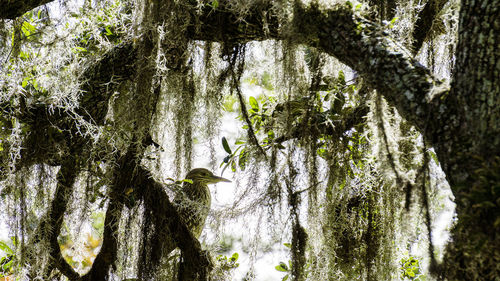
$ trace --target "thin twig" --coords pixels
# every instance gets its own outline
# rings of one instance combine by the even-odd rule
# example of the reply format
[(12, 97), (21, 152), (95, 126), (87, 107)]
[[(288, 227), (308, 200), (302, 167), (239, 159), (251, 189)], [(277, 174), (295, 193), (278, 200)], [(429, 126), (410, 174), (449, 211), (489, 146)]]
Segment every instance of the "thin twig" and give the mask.
[(242, 115), (244, 119), (248, 126), (247, 133), (252, 144), (256, 146), (267, 161), (267, 155), (263, 148), (260, 145), (257, 139), (252, 125), (247, 112), (246, 106), (244, 102), (240, 88), (237, 86), (236, 88), (236, 92), (238, 96), (239, 101)]

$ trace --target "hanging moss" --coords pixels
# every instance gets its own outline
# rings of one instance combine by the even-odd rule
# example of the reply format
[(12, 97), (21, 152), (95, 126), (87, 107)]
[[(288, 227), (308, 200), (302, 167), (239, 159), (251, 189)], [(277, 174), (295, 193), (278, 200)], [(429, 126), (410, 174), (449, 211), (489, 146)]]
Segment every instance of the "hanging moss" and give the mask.
[[(421, 216), (414, 211), (425, 205), (428, 219), (436, 202), (412, 200), (404, 214), (403, 202), (434, 188), (417, 177), (426, 152), (419, 134), (354, 71), (320, 51), (317, 35), (326, 36), (321, 28), (313, 24), (315, 17), (323, 17), (327, 4), (314, 2), (307, 8), (299, 1), (124, 1), (85, 4), (81, 11), (67, 11), (61, 20), (68, 28), (54, 29), (43, 27), (50, 38), (38, 42), (23, 34), (23, 21), (34, 25), (34, 14), (10, 23), (0, 22), (0, 36), (13, 47), (10, 55), (0, 48), (0, 60), (8, 62), (2, 70), (1, 119), (1, 197), (6, 198), (11, 227), (18, 242), (19, 276), (50, 278), (60, 273), (72, 278), (116, 275), (123, 279), (131, 277), (150, 280), (172, 280), (179, 277), (179, 263), (188, 273), (195, 266), (207, 276), (214, 265), (209, 252), (202, 251), (199, 241), (184, 233), (169, 200), (179, 187), (174, 181), (199, 165), (200, 144), (209, 146), (209, 165), (215, 170), (220, 164), (217, 152), (223, 149), (228, 153), (225, 162), (237, 176), (233, 205), (213, 210), (210, 220), (217, 241), (235, 220), (250, 222), (247, 249), (253, 264), (265, 238), (273, 238), (270, 243), (291, 241), (291, 266), (286, 273), (296, 280), (388, 280), (399, 279), (397, 262), (411, 237), (406, 233), (400, 235), (406, 224), (422, 227)], [(104, 242), (92, 265), (80, 263), (58, 249), (71, 239), (80, 250), (84, 241), (73, 238), (89, 220), (88, 215), (98, 211), (106, 215), (98, 237)], [(417, 12), (407, 10), (415, 6), (393, 1), (386, 6), (377, 2), (381, 22), (394, 13), (406, 19), (395, 23), (391, 33), (406, 44), (411, 44), (412, 21)], [(229, 148), (221, 147), (219, 137), (224, 99), (230, 97), (235, 101), (242, 131), (238, 144), (226, 143)], [(220, 264), (221, 259), (216, 259), (213, 279), (230, 277), (231, 268)], [(346, 26), (357, 8), (336, 6)], [(247, 98), (242, 85), (247, 82), (262, 92), (260, 97)], [(310, 28), (308, 38), (292, 38), (302, 24)], [(257, 49), (266, 51), (266, 65), (250, 54)], [(208, 235), (203, 247), (216, 248)], [(66, 39), (56, 35), (62, 29), (68, 35)], [(252, 43), (272, 37), (278, 41)], [(38, 47), (48, 58), (35, 54)], [(182, 252), (171, 252), (178, 245)], [(480, 179), (492, 174), (477, 174)], [(413, 219), (405, 223), (405, 214)], [(30, 181), (37, 174), (36, 185)]]

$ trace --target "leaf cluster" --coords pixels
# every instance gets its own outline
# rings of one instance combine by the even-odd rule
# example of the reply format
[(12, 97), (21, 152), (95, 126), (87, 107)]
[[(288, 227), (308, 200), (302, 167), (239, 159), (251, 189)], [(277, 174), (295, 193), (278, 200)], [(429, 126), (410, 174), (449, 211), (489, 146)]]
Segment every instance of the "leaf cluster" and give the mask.
[[(4, 252), (5, 255), (0, 258), (0, 277), (6, 277), (12, 274), (14, 270), (15, 263), (16, 257), (15, 251), (6, 243), (2, 241), (0, 241), (0, 250)], [(11, 242), (14, 247), (16, 246), (16, 241), (14, 237), (11, 237)]]
[(400, 261), (401, 279), (406, 280), (425, 281), (426, 279), (425, 275), (422, 274), (420, 268), (420, 264), (419, 260), (414, 257), (409, 257), (407, 258), (402, 258)]

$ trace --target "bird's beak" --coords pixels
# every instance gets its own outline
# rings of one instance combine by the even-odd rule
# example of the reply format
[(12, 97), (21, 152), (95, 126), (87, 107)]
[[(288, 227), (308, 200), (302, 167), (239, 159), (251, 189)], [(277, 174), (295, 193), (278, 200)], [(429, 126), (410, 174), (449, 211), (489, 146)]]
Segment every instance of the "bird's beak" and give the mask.
[(216, 176), (215, 175), (210, 178), (210, 183), (215, 183), (213, 184), (220, 182), (231, 182), (231, 181), (225, 178)]

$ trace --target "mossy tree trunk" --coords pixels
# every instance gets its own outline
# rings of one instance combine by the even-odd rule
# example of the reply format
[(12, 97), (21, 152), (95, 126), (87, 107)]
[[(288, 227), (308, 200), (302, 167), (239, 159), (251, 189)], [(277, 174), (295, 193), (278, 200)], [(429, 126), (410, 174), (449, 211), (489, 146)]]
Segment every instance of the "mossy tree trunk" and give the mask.
[(457, 48), (456, 59), (450, 93), (442, 100), (443, 113), (433, 115), (439, 118), (430, 121), (437, 129), (431, 140), (451, 186), (455, 198), (458, 221), (452, 232), (453, 243), (448, 246), (444, 261), (446, 266), (443, 276), (450, 280), (493, 280), (500, 275), (499, 263), (500, 257), (500, 77), (500, 1), (485, 1), (463, 0), (460, 13), (459, 38)]

